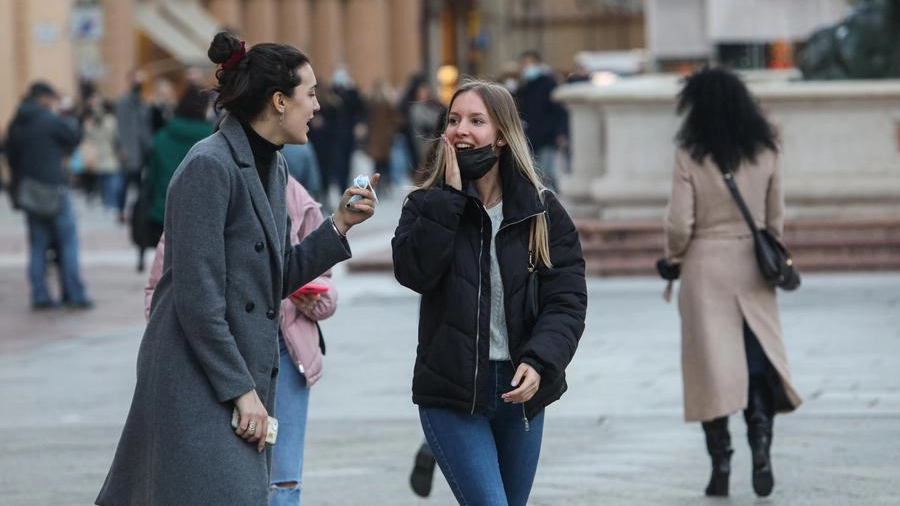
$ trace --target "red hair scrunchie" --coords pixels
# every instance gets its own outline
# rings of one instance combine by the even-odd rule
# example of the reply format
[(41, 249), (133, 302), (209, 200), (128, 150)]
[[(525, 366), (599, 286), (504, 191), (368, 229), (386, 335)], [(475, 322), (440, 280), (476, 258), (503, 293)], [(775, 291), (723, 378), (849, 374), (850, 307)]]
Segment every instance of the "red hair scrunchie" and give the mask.
[(227, 70), (231, 68), (237, 64), (246, 54), (245, 41), (242, 40), (240, 43), (240, 48), (233, 51), (229, 58), (223, 63), (221, 67), (223, 70)]

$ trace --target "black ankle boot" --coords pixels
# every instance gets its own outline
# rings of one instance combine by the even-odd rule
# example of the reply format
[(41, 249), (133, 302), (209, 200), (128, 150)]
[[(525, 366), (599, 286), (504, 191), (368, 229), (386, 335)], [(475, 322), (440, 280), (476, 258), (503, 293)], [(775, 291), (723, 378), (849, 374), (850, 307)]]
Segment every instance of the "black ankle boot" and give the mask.
[(432, 487), (434, 471), (436, 463), (431, 449), (427, 442), (423, 442), (415, 456), (413, 469), (410, 475), (410, 485), (414, 493), (421, 497), (428, 497), (431, 491)]
[(744, 413), (747, 428), (748, 440), (751, 451), (753, 468), (752, 477), (752, 483), (754, 491), (759, 497), (766, 497), (771, 494), (774, 486), (774, 478), (770, 456), (773, 428), (774, 411), (771, 405), (769, 388), (764, 377), (751, 377), (748, 406)]
[(706, 439), (707, 450), (711, 458), (712, 469), (709, 483), (705, 491), (706, 496), (728, 497), (729, 491), (730, 461), (733, 453), (730, 436), (728, 429), (728, 417), (721, 417), (708, 422), (702, 423)]

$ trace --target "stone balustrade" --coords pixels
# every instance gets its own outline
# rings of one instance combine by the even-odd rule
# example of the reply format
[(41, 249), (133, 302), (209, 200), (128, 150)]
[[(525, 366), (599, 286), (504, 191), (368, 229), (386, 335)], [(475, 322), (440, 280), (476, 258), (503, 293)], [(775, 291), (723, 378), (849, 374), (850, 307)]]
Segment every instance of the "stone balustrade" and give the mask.
[[(780, 133), (783, 147), (781, 160), (788, 218), (900, 217), (900, 80), (811, 82), (786, 79), (784, 74), (758, 73), (745, 76), (749, 86)], [(675, 115), (675, 103), (680, 84), (677, 75), (649, 75), (623, 79), (605, 87), (584, 83), (560, 86), (554, 95), (569, 109), (572, 154), (570, 173), (561, 178), (560, 189), (578, 215), (610, 220), (656, 219), (662, 216), (670, 191), (675, 135), (681, 119)]]

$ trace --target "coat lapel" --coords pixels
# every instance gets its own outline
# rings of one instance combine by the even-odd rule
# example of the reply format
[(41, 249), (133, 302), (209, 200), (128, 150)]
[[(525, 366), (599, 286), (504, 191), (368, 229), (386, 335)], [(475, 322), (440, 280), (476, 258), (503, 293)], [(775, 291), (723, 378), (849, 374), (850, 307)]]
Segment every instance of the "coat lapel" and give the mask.
[[(272, 222), (275, 228), (272, 248), (275, 263), (279, 274), (283, 273), (285, 239), (288, 233), (287, 226), (286, 186), (287, 182), (285, 178), (286, 170), (279, 170), (279, 160), (283, 159), (281, 153), (276, 153), (269, 172), (268, 193), (269, 215), (273, 217)], [(280, 294), (281, 288), (281, 278), (279, 277), (276, 284)]]
[[(243, 178), (249, 191), (252, 205), (258, 218), (262, 225), (273, 259), (277, 268), (276, 272), (281, 272), (283, 242), (284, 234), (279, 234), (279, 230), (284, 228), (284, 224), (278, 227), (272, 210), (275, 203), (269, 201), (257, 171), (250, 146), (242, 127), (237, 120), (231, 117), (227, 117), (220, 123), (220, 130), (230, 145), (236, 160), (240, 168), (239, 172)], [(277, 188), (277, 170), (273, 167), (269, 175), (269, 186), (271, 190)], [(280, 205), (284, 205), (284, 196), (282, 190)], [(277, 166), (277, 155), (274, 162)]]
[[(285, 178), (287, 172), (279, 169), (279, 161), (283, 159), (281, 153), (276, 153), (273, 159), (271, 170), (269, 172), (268, 191), (268, 198), (270, 206), (270, 211), (273, 217), (276, 230), (275, 235), (277, 242), (281, 246), (276, 251), (282, 251), (287, 232), (287, 220), (286, 191), (287, 181)], [(275, 210), (283, 210), (283, 213), (276, 213)], [(279, 254), (279, 264), (282, 260), (282, 256)], [(282, 162), (282, 165), (286, 166), (286, 162)]]

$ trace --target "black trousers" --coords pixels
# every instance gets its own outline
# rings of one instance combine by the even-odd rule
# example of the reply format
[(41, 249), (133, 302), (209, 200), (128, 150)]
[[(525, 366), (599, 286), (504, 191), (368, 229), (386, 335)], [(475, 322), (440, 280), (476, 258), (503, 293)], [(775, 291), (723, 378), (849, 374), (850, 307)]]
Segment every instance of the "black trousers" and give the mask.
[(745, 352), (747, 361), (749, 375), (752, 376), (758, 374), (766, 374), (771, 367), (771, 365), (755, 335), (745, 320), (743, 323), (743, 332)]

